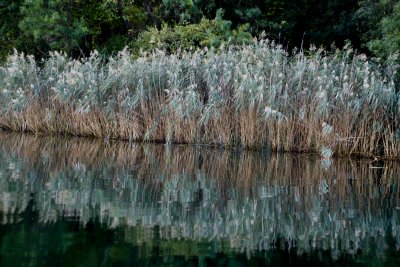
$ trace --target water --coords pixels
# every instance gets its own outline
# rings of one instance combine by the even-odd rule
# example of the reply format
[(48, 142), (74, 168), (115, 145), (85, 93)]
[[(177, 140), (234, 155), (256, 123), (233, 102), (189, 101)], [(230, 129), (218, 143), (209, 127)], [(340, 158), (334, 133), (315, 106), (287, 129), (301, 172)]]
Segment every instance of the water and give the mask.
[(0, 266), (134, 266), (138, 265), (191, 266), (205, 266), (209, 265), (238, 266), (288, 265), (299, 266), (337, 265), (366, 266), (400, 266), (400, 211), (399, 180), (400, 166), (395, 163), (363, 160), (321, 160), (317, 157), (301, 155), (276, 155), (266, 152), (249, 152), (200, 147), (129, 144), (125, 142), (102, 142), (89, 139), (58, 137), (38, 137), (0, 133)]

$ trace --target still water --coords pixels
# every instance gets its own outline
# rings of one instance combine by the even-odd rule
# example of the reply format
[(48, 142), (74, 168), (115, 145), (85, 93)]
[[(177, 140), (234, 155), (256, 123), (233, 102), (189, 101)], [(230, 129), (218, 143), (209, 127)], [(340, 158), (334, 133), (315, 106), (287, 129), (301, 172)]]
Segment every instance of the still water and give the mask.
[(0, 133), (0, 266), (207, 266), (282, 266), (286, 265), (301, 266), (335, 265), (368, 266), (400, 266), (400, 166), (395, 163), (363, 160), (340, 160), (324, 161), (312, 156), (296, 155), (277, 155), (262, 151), (250, 152), (191, 146), (142, 145), (125, 142), (109, 142), (63, 137), (38, 137)]

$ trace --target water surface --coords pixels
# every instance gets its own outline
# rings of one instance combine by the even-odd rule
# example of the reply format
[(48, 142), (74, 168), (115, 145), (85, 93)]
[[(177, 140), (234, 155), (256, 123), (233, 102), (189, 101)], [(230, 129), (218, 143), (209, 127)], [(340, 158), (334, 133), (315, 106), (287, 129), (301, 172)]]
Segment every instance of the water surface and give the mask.
[(260, 265), (304, 265), (400, 266), (400, 226), (399, 167), (396, 163), (345, 159), (328, 161), (305, 155), (277, 155), (262, 151), (249, 152), (192, 146), (141, 145), (124, 142), (110, 142), (64, 137), (38, 137), (0, 133), (0, 266), (133, 266), (137, 265), (194, 266), (221, 265), (227, 266)]

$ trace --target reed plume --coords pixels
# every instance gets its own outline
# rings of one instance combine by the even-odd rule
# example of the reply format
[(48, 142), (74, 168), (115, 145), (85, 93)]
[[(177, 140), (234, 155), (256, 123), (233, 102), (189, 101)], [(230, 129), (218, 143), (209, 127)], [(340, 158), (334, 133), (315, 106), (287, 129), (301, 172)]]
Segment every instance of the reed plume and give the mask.
[(37, 63), (33, 57), (16, 52), (0, 67), (0, 128), (16, 131), (98, 137), (102, 138), (173, 143), (208, 144), (229, 147), (266, 148), (278, 151), (315, 152), (326, 158), (336, 155), (353, 155), (396, 159), (400, 157), (398, 110), (399, 96), (395, 88), (394, 78), (396, 65), (389, 62), (382, 66), (363, 55), (357, 54), (349, 47), (331, 53), (313, 48), (306, 52), (288, 52), (267, 40), (261, 40), (251, 45), (225, 47), (218, 51), (205, 49), (189, 52), (181, 51), (171, 55), (159, 50), (133, 58), (127, 49), (104, 61), (95, 50), (88, 58), (73, 60), (63, 53), (53, 52), (48, 58)]

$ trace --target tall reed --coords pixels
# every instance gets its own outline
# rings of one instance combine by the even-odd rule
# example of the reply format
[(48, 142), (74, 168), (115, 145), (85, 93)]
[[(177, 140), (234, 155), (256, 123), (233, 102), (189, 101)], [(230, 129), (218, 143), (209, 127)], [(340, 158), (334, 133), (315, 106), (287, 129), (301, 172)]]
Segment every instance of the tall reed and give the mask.
[(330, 53), (312, 48), (307, 52), (288, 52), (266, 39), (247, 46), (229, 46), (218, 51), (205, 49), (169, 55), (162, 51), (144, 54), (134, 60), (127, 49), (104, 61), (95, 50), (88, 58), (73, 60), (63, 53), (54, 52), (47, 58), (38, 63), (33, 57), (15, 52), (0, 68), (0, 128), (16, 131), (30, 131), (35, 133), (66, 134), (114, 139), (126, 139), (138, 141), (155, 141), (169, 143), (196, 143), (249, 148), (269, 148), (276, 151), (297, 151), (316, 152), (328, 158), (333, 154), (393, 158), (400, 158), (400, 134), (398, 117), (400, 100), (393, 79), (397, 66), (390, 61), (383, 66), (347, 48)]

